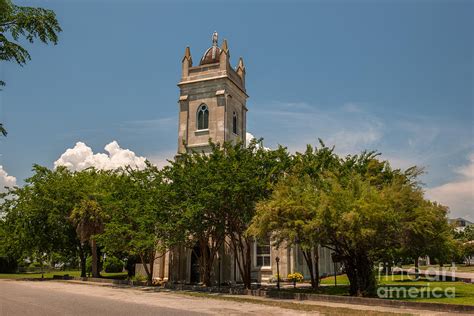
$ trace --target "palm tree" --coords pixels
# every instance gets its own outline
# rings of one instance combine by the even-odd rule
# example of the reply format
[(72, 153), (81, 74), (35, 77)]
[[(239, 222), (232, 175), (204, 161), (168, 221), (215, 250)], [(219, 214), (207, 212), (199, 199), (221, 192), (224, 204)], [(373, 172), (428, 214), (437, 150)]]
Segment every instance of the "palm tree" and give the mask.
[(98, 268), (97, 243), (96, 245), (95, 235), (102, 233), (104, 229), (104, 222), (107, 216), (107, 215), (102, 209), (97, 201), (93, 199), (83, 199), (73, 210), (71, 213), (70, 218), (76, 227), (76, 231), (81, 242), (82, 243), (89, 242), (91, 247), (92, 257), (92, 276), (96, 278), (101, 276), (100, 275)]

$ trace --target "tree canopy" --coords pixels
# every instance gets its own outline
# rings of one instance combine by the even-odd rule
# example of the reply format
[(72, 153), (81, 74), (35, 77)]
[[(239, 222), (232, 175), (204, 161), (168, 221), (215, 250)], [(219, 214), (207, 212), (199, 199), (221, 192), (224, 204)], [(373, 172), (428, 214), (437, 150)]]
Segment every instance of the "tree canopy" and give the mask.
[(214, 283), (217, 257), (225, 248), (232, 252), (245, 287), (251, 287), (252, 247), (260, 239), (270, 237), (274, 247), (298, 247), (309, 269), (313, 288), (319, 286), (318, 249), (324, 247), (330, 249), (334, 259), (342, 265), (350, 281), (350, 295), (373, 296), (376, 289), (376, 264), (391, 263), (401, 258), (416, 259), (428, 255), (442, 264), (460, 255), (452, 250), (460, 243), (469, 252), (471, 229), (453, 239), (453, 229), (447, 223), (448, 208), (425, 199), (418, 178), (422, 170), (414, 166), (405, 170), (393, 169), (387, 161), (380, 160), (376, 151), (341, 157), (321, 141), (317, 147), (308, 146), (305, 152), (290, 155), (283, 146), (271, 151), (264, 148), (259, 140), (245, 146), (241, 143), (209, 144), (210, 151), (206, 154), (191, 152), (182, 154), (161, 170), (149, 163), (143, 171), (129, 167), (104, 172), (93, 168), (74, 172), (62, 167), (53, 170), (34, 165), (33, 174), (22, 187), (12, 188), (2, 196), (0, 223), (0, 254), (8, 254), (10, 258), (26, 258), (43, 262), (57, 253), (66, 258), (79, 258), (84, 277), (87, 255), (92, 255), (93, 276), (99, 276), (100, 252), (125, 258), (139, 258), (147, 275), (147, 282), (152, 283), (154, 260), (176, 246), (198, 252), (201, 281), (208, 286)]

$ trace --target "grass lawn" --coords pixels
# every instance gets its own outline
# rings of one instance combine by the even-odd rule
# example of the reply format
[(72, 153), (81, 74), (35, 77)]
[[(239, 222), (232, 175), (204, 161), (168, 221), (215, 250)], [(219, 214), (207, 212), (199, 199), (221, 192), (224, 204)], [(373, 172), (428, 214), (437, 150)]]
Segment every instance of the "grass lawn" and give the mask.
[[(474, 305), (474, 284), (470, 284), (462, 282), (450, 282), (432, 281), (422, 278), (417, 281), (412, 280), (414, 276), (398, 275), (392, 276), (383, 276), (379, 278), (379, 286), (385, 287), (393, 293), (392, 299), (399, 299), (407, 301), (424, 302), (432, 302), (452, 304)], [(321, 284), (325, 285), (321, 292), (325, 294), (338, 294), (347, 295), (349, 282), (346, 275), (341, 275), (337, 277), (337, 287), (329, 286), (334, 284), (334, 277), (323, 278)], [(417, 289), (417, 294), (415, 298), (397, 298), (395, 287), (401, 292), (412, 287)], [(433, 293), (436, 294), (441, 292), (444, 294), (447, 288), (449, 294), (454, 291), (456, 297), (443, 297), (437, 298), (433, 297)], [(332, 290), (326, 289), (327, 288), (332, 288)]]
[[(455, 268), (456, 268), (456, 272), (474, 273), (474, 265), (457, 264)], [(440, 269), (439, 265), (431, 265), (429, 266), (419, 266), (420, 270), (428, 270), (426, 269), (434, 270), (438, 270)], [(414, 269), (414, 265), (403, 265), (402, 268), (407, 269)], [(451, 266), (449, 265), (445, 265), (444, 267), (448, 272)]]
[[(41, 278), (41, 273), (18, 273), (16, 274), (0, 274), (0, 279), (13, 279), (34, 278)], [(64, 275), (68, 274), (69, 276), (80, 277), (80, 271), (76, 270), (69, 271), (60, 271), (44, 272), (44, 278), (53, 278), (53, 275)], [(101, 272), (101, 276), (105, 278), (118, 279), (123, 279), (127, 277), (127, 273), (125, 272), (115, 273), (111, 273)]]

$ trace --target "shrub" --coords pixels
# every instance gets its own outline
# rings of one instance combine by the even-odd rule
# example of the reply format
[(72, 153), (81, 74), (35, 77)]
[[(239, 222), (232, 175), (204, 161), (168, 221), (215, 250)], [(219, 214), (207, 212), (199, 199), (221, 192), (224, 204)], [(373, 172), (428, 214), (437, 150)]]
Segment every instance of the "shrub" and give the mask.
[(40, 262), (34, 261), (35, 262), (31, 262), (28, 267), (31, 268), (38, 268), (42, 267), (42, 264)]
[(146, 277), (140, 274), (138, 274), (130, 278), (133, 281), (142, 282), (146, 281)]
[(119, 259), (115, 257), (111, 256), (109, 257), (107, 257), (104, 263), (104, 268), (105, 272), (110, 273), (115, 273), (122, 272), (124, 267), (124, 262)]
[(291, 274), (288, 274), (287, 278), (289, 282), (290, 281), (293, 282), (295, 288), (296, 286), (296, 282), (302, 282), (304, 279), (303, 275), (301, 273), (297, 272)]

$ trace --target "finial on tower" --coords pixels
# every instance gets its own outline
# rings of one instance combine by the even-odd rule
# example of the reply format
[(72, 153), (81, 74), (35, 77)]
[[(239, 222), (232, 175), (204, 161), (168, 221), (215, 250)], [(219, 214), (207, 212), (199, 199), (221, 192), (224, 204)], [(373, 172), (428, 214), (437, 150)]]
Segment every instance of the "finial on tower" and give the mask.
[(218, 46), (218, 35), (217, 31), (214, 31), (213, 35), (212, 36), (212, 45), (214, 46)]

